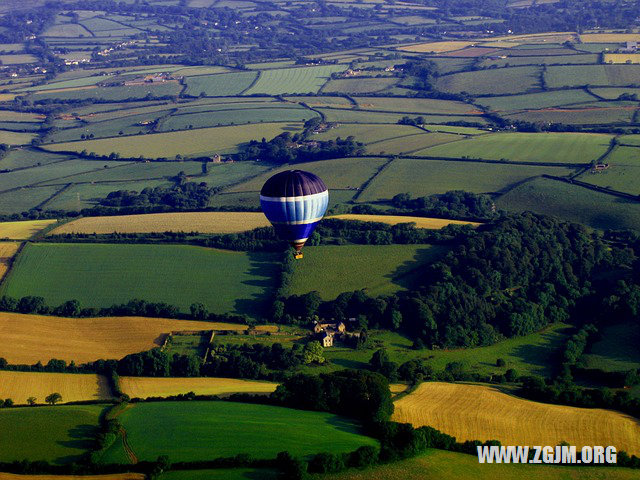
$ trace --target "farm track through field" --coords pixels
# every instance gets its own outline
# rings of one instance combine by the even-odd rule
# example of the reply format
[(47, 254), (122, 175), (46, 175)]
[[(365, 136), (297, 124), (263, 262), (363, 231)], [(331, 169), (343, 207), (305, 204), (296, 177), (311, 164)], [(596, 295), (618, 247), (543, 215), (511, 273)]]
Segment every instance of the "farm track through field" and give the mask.
[(130, 462), (134, 465), (138, 463), (138, 459), (135, 453), (131, 447), (128, 441), (127, 437), (127, 433), (124, 427), (121, 426), (119, 430), (119, 434), (122, 438), (122, 442), (125, 453), (129, 459)]

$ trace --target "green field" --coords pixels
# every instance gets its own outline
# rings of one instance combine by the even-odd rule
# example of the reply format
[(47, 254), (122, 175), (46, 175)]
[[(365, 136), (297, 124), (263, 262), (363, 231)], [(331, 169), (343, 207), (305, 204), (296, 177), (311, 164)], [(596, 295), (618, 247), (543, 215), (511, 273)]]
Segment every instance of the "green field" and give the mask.
[(517, 121), (535, 122), (546, 123), (559, 123), (581, 125), (630, 123), (637, 108), (627, 105), (611, 106), (601, 105), (597, 104), (587, 104), (554, 110), (541, 110), (507, 115), (510, 120)]
[(506, 58), (490, 59), (485, 59), (479, 63), (480, 66), (490, 68), (494, 66), (500, 67), (511, 66), (534, 65), (555, 65), (578, 64), (595, 64), (599, 62), (599, 56), (596, 54), (589, 54), (577, 55), (560, 55), (538, 56), (526, 56), (520, 57), (510, 56)]
[(277, 95), (281, 94), (312, 93), (317, 93), (320, 88), (325, 84), (330, 77), (332, 73), (340, 72), (346, 69), (346, 65), (324, 65), (322, 66), (317, 66), (298, 68), (274, 69), (261, 71), (257, 81), (251, 88), (245, 92), (247, 95), (260, 94)]
[[(472, 105), (457, 101), (433, 99), (393, 97), (353, 97), (360, 109), (393, 112), (402, 112), (413, 113), (417, 115), (432, 114), (470, 114), (477, 113), (477, 109)], [(324, 99), (321, 96), (319, 100)]]
[(463, 137), (459, 135), (444, 133), (422, 133), (399, 137), (373, 143), (367, 144), (367, 152), (373, 154), (411, 154), (436, 145), (440, 145), (458, 141)]
[(404, 125), (364, 124), (342, 124), (314, 136), (314, 139), (323, 140), (334, 140), (340, 137), (344, 139), (349, 136), (354, 136), (357, 141), (367, 144), (382, 141), (387, 139), (422, 133), (424, 131), (414, 126)]
[[(351, 451), (363, 445), (376, 445), (377, 441), (359, 434), (358, 426), (351, 421), (328, 413), (295, 410), (278, 407), (227, 402), (163, 402), (136, 404), (118, 417), (126, 430), (128, 442), (139, 460), (154, 461), (159, 455), (168, 454), (173, 462), (203, 460), (245, 453), (257, 458), (274, 458), (278, 452), (286, 450), (295, 455), (307, 455), (324, 451), (337, 453)], [(126, 462), (121, 442), (117, 442), (103, 457), (102, 462)]]
[(398, 83), (398, 79), (393, 77), (383, 77), (381, 78), (352, 78), (331, 80), (324, 86), (322, 91), (326, 93), (352, 93), (356, 94), (380, 92), (389, 88)]
[(577, 89), (573, 90), (567, 90), (535, 93), (529, 94), (478, 98), (477, 103), (487, 107), (495, 111), (513, 111), (529, 109), (539, 109), (572, 104), (591, 102), (595, 100), (595, 97), (589, 94), (582, 89)]
[(51, 99), (70, 100), (87, 100), (92, 99), (96, 100), (119, 101), (129, 99), (143, 99), (149, 97), (155, 97), (176, 96), (180, 93), (182, 86), (176, 82), (168, 82), (161, 84), (151, 84), (95, 88), (91, 87), (65, 90), (61, 91), (49, 91), (37, 92), (33, 94), (34, 100), (39, 101)]
[(548, 68), (545, 74), (546, 81), (549, 88), (557, 88), (569, 86), (580, 86), (584, 85), (603, 86), (626, 86), (637, 84), (640, 77), (640, 65), (576, 65), (574, 66), (552, 66)]
[(12, 191), (0, 194), (0, 214), (10, 214), (27, 211), (39, 205), (60, 190), (63, 186), (46, 186), (48, 187), (26, 188)]
[(454, 93), (467, 92), (472, 95), (492, 94), (496, 95), (517, 93), (521, 93), (540, 88), (539, 79), (539, 67), (516, 67), (512, 68), (495, 69), (456, 73), (439, 77), (437, 83), (437, 87), (442, 90)]
[[(327, 160), (296, 164), (295, 168), (311, 172), (321, 177), (330, 190), (330, 199), (336, 193), (333, 189), (348, 189), (352, 195), (367, 180), (374, 175), (381, 166), (385, 163), (386, 159), (380, 158), (358, 157), (360, 158), (351, 158)], [(270, 171), (232, 188), (228, 192), (258, 192), (269, 177), (281, 171), (291, 169), (291, 165)]]
[(181, 130), (186, 129), (193, 125), (194, 128), (226, 125), (271, 122), (302, 122), (318, 116), (317, 112), (301, 107), (283, 105), (269, 107), (270, 103), (263, 107), (255, 108), (228, 109), (189, 114), (173, 115), (163, 121), (159, 131)]
[[(401, 118), (408, 115), (405, 113), (377, 112), (373, 112), (365, 110), (356, 110), (341, 108), (318, 108), (326, 116), (326, 120), (330, 122), (349, 123), (368, 123), (397, 124)], [(458, 122), (471, 122), (481, 124), (486, 124), (487, 122), (482, 116), (440, 115), (432, 115), (426, 114), (422, 116), (426, 124), (432, 123), (435, 124), (441, 123)]]
[(497, 133), (497, 134), (478, 136), (440, 146), (436, 146), (415, 152), (415, 155), (420, 155), (437, 157), (460, 158), (506, 159), (515, 162), (523, 162), (577, 163), (586, 164), (598, 158), (607, 151), (611, 136), (598, 134), (562, 133)]
[(425, 453), (415, 458), (363, 470), (349, 470), (339, 474), (326, 475), (320, 478), (324, 480), (386, 480), (391, 479), (414, 480), (421, 480), (429, 478), (436, 478), (440, 480), (458, 480), (463, 479), (486, 480), (629, 480), (637, 478), (637, 470), (621, 468), (603, 468), (545, 465), (501, 464), (479, 464), (477, 456), (438, 450), (429, 450)]
[(192, 246), (172, 245), (42, 244), (28, 244), (15, 262), (14, 267), (0, 289), (3, 294), (18, 298), (28, 295), (42, 296), (52, 307), (70, 299), (77, 299), (83, 306), (106, 307), (136, 298), (175, 305), (187, 312), (191, 303), (200, 302), (216, 313), (233, 312), (257, 314), (268, 297), (277, 266), (274, 254), (234, 252)]
[(395, 160), (372, 181), (357, 200), (365, 202), (391, 198), (398, 193), (409, 193), (413, 196), (421, 196), (444, 193), (451, 190), (464, 190), (476, 193), (496, 192), (526, 179), (544, 174), (550, 174), (558, 176), (565, 176), (573, 172), (571, 168), (494, 164), (454, 161), (409, 159), (401, 158)]
[(365, 288), (371, 296), (375, 296), (392, 293), (398, 290), (412, 287), (419, 278), (418, 269), (443, 255), (446, 250), (440, 247), (423, 245), (350, 245), (346, 246), (328, 246), (306, 247), (304, 251), (304, 259), (296, 263), (290, 290), (290, 294), (303, 294), (314, 290), (319, 292), (323, 299), (328, 300), (335, 299), (341, 292), (359, 290)]
[(640, 203), (572, 185), (563, 182), (540, 178), (531, 181), (519, 186), (498, 199), (496, 203), (498, 207), (513, 211), (523, 211), (528, 210), (538, 213), (555, 216), (567, 220), (585, 224), (600, 229), (625, 229), (640, 230)]
[(239, 73), (208, 75), (188, 77), (185, 81), (187, 88), (185, 94), (193, 96), (198, 96), (203, 92), (208, 96), (229, 96), (239, 94), (245, 90), (255, 81), (257, 74), (254, 72), (237, 72)]
[[(63, 464), (77, 461), (82, 454), (92, 447), (94, 436), (98, 427), (98, 418), (104, 407), (100, 405), (86, 405), (84, 406), (64, 406), (32, 408), (28, 407), (0, 410), (0, 462), (20, 461), (26, 459), (33, 461), (38, 461), (42, 460), (57, 464)], [(41, 403), (44, 399), (38, 399)]]
[(630, 323), (615, 324), (603, 327), (599, 333), (600, 338), (592, 345), (587, 354), (581, 356), (581, 363), (587, 368), (595, 368), (607, 371), (624, 371), (640, 369), (640, 350), (637, 348), (640, 343), (640, 325)]
[(640, 195), (640, 161), (633, 166), (616, 164), (612, 164), (609, 169), (601, 172), (594, 173), (589, 171), (579, 176), (577, 180), (609, 189), (636, 195)]
[[(443, 370), (449, 362), (462, 362), (466, 370), (485, 375), (495, 373), (503, 373), (510, 368), (515, 368), (519, 374), (553, 375), (557, 350), (566, 342), (568, 326), (563, 324), (555, 324), (539, 332), (525, 336), (508, 339), (486, 347), (446, 350), (416, 350), (412, 348), (413, 341), (399, 333), (386, 331), (371, 331), (370, 336), (370, 349), (358, 350), (338, 344), (326, 351), (325, 356), (332, 362), (328, 369), (345, 368), (366, 368), (371, 357), (377, 349), (384, 348), (389, 355), (390, 360), (400, 364), (412, 359), (422, 359), (437, 371)], [(506, 361), (506, 367), (496, 367), (496, 361), (499, 357)]]
[(254, 140), (259, 140), (263, 137), (271, 139), (285, 131), (297, 131), (302, 124), (272, 123), (265, 123), (252, 126), (229, 126), (197, 129), (185, 131), (111, 138), (53, 144), (47, 144), (44, 148), (51, 151), (69, 151), (80, 152), (84, 150), (101, 155), (108, 155), (114, 151), (126, 158), (136, 158), (140, 156), (147, 158), (172, 158), (179, 154), (185, 157), (192, 157), (236, 152), (240, 144)]
[(640, 88), (594, 88), (589, 90), (599, 96), (606, 99), (615, 100), (621, 95), (625, 94), (636, 95), (640, 96)]

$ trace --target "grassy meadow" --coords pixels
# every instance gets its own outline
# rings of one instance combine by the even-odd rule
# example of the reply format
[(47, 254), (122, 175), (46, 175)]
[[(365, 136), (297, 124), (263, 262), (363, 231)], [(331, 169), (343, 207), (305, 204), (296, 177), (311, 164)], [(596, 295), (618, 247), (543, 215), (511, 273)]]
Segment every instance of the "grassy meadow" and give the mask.
[(534, 212), (558, 217), (567, 220), (582, 223), (600, 229), (623, 229), (640, 230), (640, 205), (634, 201), (594, 191), (578, 186), (543, 178), (538, 178), (518, 186), (498, 199), (496, 203), (498, 207), (511, 211), (522, 211), (529, 210)]
[(392, 293), (398, 290), (410, 288), (418, 278), (420, 267), (433, 261), (445, 253), (446, 249), (437, 246), (417, 245), (349, 245), (347, 246), (325, 246), (307, 247), (303, 250), (304, 258), (296, 263), (290, 290), (290, 294), (302, 294), (314, 290), (318, 291), (323, 299), (328, 300), (333, 299), (343, 292), (362, 289), (366, 289), (369, 295), (375, 296)]
[(80, 456), (92, 447), (95, 434), (98, 428), (98, 419), (104, 407), (100, 405), (82, 405), (84, 406), (26, 407), (0, 410), (0, 462), (9, 462), (27, 459), (33, 461), (43, 460), (56, 464), (65, 464), (78, 460)]
[(224, 251), (192, 246), (172, 245), (45, 244), (29, 244), (15, 261), (14, 266), (1, 288), (2, 294), (19, 298), (28, 295), (42, 296), (49, 305), (58, 305), (70, 299), (77, 299), (83, 306), (106, 307), (136, 298), (172, 304), (187, 312), (192, 303), (203, 303), (212, 311), (221, 313), (232, 312), (258, 315), (268, 296), (276, 269), (275, 255), (267, 253), (251, 253)]
[[(329, 413), (294, 410), (272, 406), (223, 402), (164, 402), (137, 404), (126, 410), (118, 417), (126, 430), (128, 443), (139, 460), (155, 460), (158, 455), (169, 454), (174, 461), (191, 461), (230, 456), (245, 452), (256, 458), (273, 458), (279, 451), (288, 450), (293, 454), (302, 456), (323, 451), (342, 452), (351, 451), (363, 445), (376, 445), (376, 440), (361, 435), (358, 426), (349, 420)], [(121, 442), (116, 442), (104, 455), (102, 462), (127, 463)]]
[(357, 200), (365, 202), (391, 198), (398, 193), (408, 193), (414, 196), (421, 196), (444, 193), (451, 190), (462, 190), (478, 193), (497, 192), (521, 181), (544, 174), (549, 174), (559, 176), (567, 176), (573, 172), (572, 168), (519, 165), (481, 163), (457, 161), (400, 158), (393, 161), (369, 183)]
[(239, 144), (264, 137), (270, 139), (285, 131), (295, 131), (300, 128), (300, 124), (274, 123), (262, 123), (248, 128), (244, 126), (228, 126), (205, 128), (176, 132), (167, 132), (148, 135), (137, 135), (113, 138), (47, 144), (45, 148), (51, 151), (59, 151), (80, 152), (84, 150), (101, 155), (109, 155), (113, 152), (117, 153), (126, 158), (136, 158), (140, 156), (147, 158), (172, 158), (179, 154), (188, 157), (211, 155), (216, 153), (220, 154), (237, 152)]

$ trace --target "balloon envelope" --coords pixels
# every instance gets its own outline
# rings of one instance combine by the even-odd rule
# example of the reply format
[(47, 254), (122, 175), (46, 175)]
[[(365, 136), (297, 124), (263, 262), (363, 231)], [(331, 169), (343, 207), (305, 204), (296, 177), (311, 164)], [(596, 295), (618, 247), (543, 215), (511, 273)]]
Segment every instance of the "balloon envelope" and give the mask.
[(328, 202), (328, 189), (320, 178), (309, 172), (298, 170), (289, 170), (277, 174), (268, 179), (262, 188), (260, 195), (261, 207), (266, 217), (273, 225), (278, 236), (287, 241), (299, 252), (327, 210)]

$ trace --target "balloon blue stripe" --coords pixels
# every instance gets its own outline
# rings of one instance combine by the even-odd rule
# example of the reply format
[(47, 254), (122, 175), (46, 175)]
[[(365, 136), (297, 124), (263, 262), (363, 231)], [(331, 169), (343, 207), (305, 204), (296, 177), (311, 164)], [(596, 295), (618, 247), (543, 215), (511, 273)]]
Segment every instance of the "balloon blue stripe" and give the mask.
[(289, 241), (300, 240), (307, 239), (312, 233), (316, 226), (317, 226), (318, 222), (312, 222), (314, 223), (299, 225), (290, 225), (278, 224), (274, 225), (275, 230), (277, 235)]
[(277, 202), (261, 200), (261, 204), (263, 212), (270, 221), (275, 223), (298, 222), (312, 220), (323, 216), (327, 210), (328, 204), (328, 196), (325, 196), (288, 202)]

